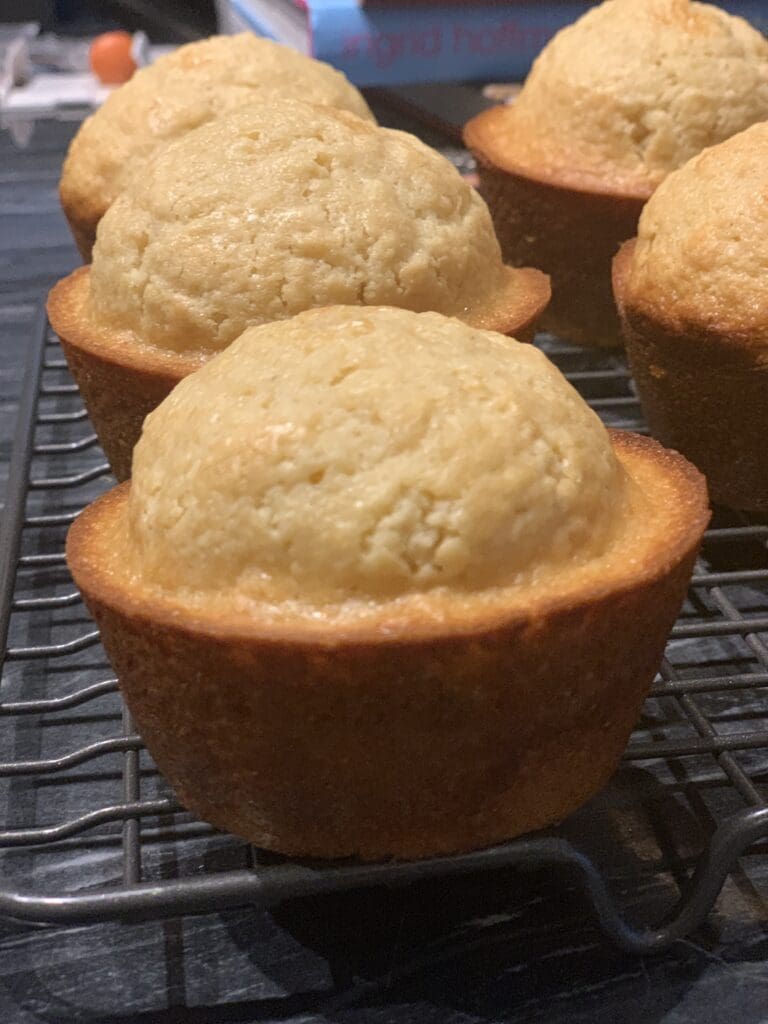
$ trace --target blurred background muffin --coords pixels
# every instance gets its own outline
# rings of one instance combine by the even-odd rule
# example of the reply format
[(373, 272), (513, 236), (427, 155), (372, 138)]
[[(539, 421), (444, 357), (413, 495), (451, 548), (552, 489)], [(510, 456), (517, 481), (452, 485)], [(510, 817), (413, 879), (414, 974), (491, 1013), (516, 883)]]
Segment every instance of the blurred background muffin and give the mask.
[(360, 92), (339, 72), (323, 62), (312, 60), (289, 48), (246, 32), (233, 36), (216, 36), (182, 46), (136, 72), (127, 83), (112, 93), (97, 111), (85, 120), (71, 144), (63, 167), (60, 189), (61, 202), (84, 262), (90, 262), (97, 224), (116, 197), (144, 173), (145, 164), (158, 148), (216, 117), (256, 101), (270, 106), (286, 95), (352, 111), (363, 118), (374, 119)]
[(516, 101), (481, 114), (466, 125), (465, 140), (478, 159), (481, 183), (507, 261), (541, 267), (553, 277), (553, 300), (545, 321), (553, 332), (582, 345), (616, 345), (620, 338), (610, 285), (610, 262), (621, 242), (634, 235), (642, 206), (665, 176), (702, 150), (768, 117), (768, 41), (745, 21), (711, 5), (681, 0), (608, 0), (558, 34), (538, 57)]
[(685, 454), (706, 474), (713, 499), (736, 508), (768, 511), (768, 125), (764, 122), (702, 153), (666, 179), (643, 210), (637, 240), (624, 246), (615, 263), (614, 278), (617, 300), (625, 322), (628, 356), (646, 417), (655, 436)]

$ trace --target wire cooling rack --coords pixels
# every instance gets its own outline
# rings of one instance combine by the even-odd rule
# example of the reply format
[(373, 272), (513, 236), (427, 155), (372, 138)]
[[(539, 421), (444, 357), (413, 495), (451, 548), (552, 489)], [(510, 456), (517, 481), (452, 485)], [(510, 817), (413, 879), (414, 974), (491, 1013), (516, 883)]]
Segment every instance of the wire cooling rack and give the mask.
[[(583, 891), (604, 933), (625, 950), (659, 951), (700, 924), (711, 910), (725, 878), (741, 855), (765, 856), (768, 817), (768, 525), (737, 514), (718, 513), (706, 537), (688, 599), (670, 639), (663, 664), (619, 770), (607, 789), (559, 828), (471, 854), (403, 864), (374, 864), (298, 862), (264, 854), (193, 819), (173, 798), (149, 758), (124, 708), (94, 628), (66, 569), (63, 550), (66, 529), (81, 507), (113, 483), (58, 345), (41, 316), (32, 335), (0, 537), (0, 815), (0, 914), (40, 922), (86, 922), (202, 912), (251, 903), (265, 907), (291, 897), (379, 885), (401, 885), (430, 877), (511, 867), (549, 868)], [(623, 357), (565, 347), (548, 338), (541, 345), (610, 426), (644, 430)], [(629, 924), (648, 876), (663, 880), (666, 905), (652, 924)]]

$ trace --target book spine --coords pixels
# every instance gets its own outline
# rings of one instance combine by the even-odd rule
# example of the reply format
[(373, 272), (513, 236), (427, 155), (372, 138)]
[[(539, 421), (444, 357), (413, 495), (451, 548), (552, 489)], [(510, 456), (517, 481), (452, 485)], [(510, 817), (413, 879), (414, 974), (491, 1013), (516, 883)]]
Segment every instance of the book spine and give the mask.
[(564, 0), (555, 4), (530, 2), (501, 5), (434, 6), (362, 7), (353, 0), (308, 0), (314, 57), (332, 63), (358, 85), (383, 85), (496, 78), (512, 80), (524, 77), (537, 54), (558, 30), (576, 19), (594, 4), (575, 0)]

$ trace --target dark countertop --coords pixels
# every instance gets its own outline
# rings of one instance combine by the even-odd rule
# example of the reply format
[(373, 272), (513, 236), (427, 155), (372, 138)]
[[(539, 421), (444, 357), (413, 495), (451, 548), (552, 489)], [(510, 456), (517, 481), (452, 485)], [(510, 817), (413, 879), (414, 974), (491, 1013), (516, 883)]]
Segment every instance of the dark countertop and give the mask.
[[(482, 1022), (588, 1022), (592, 1024), (760, 1024), (768, 1018), (768, 856), (748, 856), (728, 881), (707, 926), (660, 957), (627, 956), (610, 948), (590, 922), (585, 904), (565, 878), (546, 873), (503, 872), (482, 877), (433, 881), (406, 889), (382, 890), (295, 901), (270, 912), (248, 909), (140, 924), (37, 928), (0, 920), (0, 1020), (5, 1024), (76, 1021), (163, 1024), (174, 1022), (317, 1022), (403, 1024), (471, 1024)], [(38, 298), (51, 282), (75, 266), (77, 258), (57, 202), (56, 187), (62, 154), (73, 126), (41, 122), (27, 149), (17, 150), (6, 132), (0, 132), (0, 385), (0, 467), (6, 468), (26, 341)], [(642, 882), (618, 878), (632, 910), (642, 914), (666, 893), (663, 882), (643, 877)]]

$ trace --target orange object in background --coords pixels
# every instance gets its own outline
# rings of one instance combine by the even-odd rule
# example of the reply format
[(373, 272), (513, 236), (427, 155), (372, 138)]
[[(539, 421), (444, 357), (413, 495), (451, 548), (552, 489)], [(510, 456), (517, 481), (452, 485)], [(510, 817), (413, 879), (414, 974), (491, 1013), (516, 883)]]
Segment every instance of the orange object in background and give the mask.
[(90, 68), (103, 84), (121, 84), (129, 80), (138, 66), (133, 54), (133, 38), (130, 33), (123, 31), (111, 31), (98, 36), (91, 45), (89, 56)]

